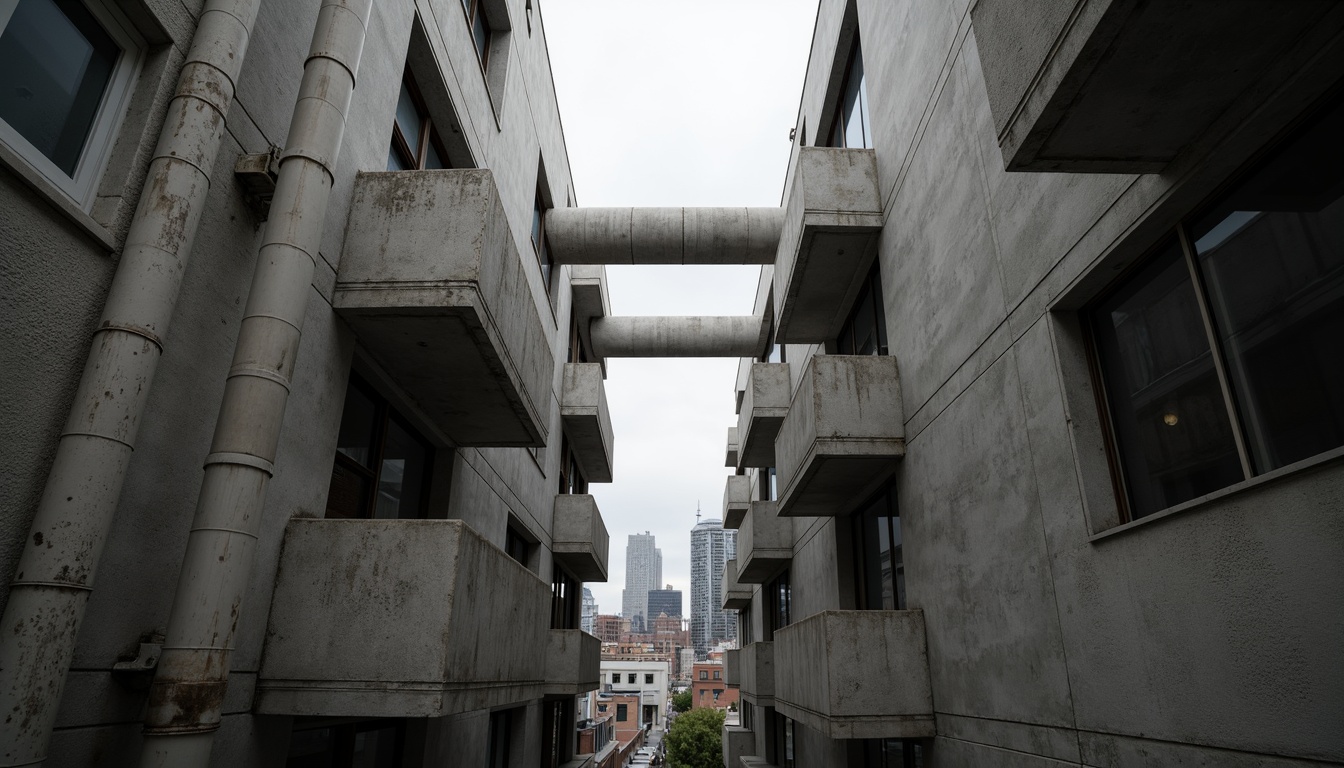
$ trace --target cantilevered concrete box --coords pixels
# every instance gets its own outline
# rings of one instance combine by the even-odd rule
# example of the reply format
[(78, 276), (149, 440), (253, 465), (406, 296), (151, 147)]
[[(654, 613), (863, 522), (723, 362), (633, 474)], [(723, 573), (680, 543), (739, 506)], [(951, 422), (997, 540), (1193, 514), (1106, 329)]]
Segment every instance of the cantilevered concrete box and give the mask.
[(723, 506), (723, 528), (734, 529), (739, 528), (749, 509), (751, 501), (751, 487), (750, 478), (744, 475), (731, 475), (726, 478), (726, 482)]
[(605, 267), (601, 265), (577, 265), (571, 265), (572, 315), (582, 342), (590, 355), (601, 365), (604, 375), (606, 371), (606, 358), (597, 357), (592, 343), (590, 331), (592, 321), (611, 315), (610, 301), (606, 283)]
[(366, 351), (378, 361), (454, 444), (462, 446), (545, 446), (554, 360), (525, 269), (512, 235), (490, 170), (442, 170), (361, 174), (357, 177), (332, 305), (350, 325)]
[(738, 468), (754, 468), (775, 466), (775, 438), (789, 407), (791, 392), (790, 367), (787, 363), (754, 363), (750, 369), (739, 415), (738, 430), (739, 441)]
[(600, 688), (601, 641), (594, 636), (580, 630), (550, 629), (548, 637), (545, 691), (547, 695), (579, 695)]
[(799, 151), (793, 172), (775, 270), (773, 294), (776, 302), (776, 343), (816, 343), (834, 340), (872, 264), (883, 220), (874, 150), (803, 147)]
[(1200, 138), (1217, 118), (1255, 107), (1290, 77), (1315, 77), (1323, 87), (1339, 75), (1344, 59), (1336, 48), (1332, 65), (1312, 71), (1303, 66), (1313, 58), (1333, 58), (1322, 52), (1344, 25), (1344, 7), (1332, 0), (1298, 0), (1294, 2), (1259, 2), (1255, 0), (1200, 0), (1144, 3), (1125, 0), (1023, 4), (1017, 0), (983, 0), (972, 7), (972, 24), (1002, 155), (1008, 170), (1145, 173), (1159, 171), (1186, 146)]
[(547, 633), (549, 590), (547, 584), (459, 520), (373, 520), (293, 519), (286, 529), (257, 689), (257, 714), (381, 717), (436, 717), (540, 698), (545, 690)]
[(723, 670), (724, 684), (729, 687), (739, 687), (741, 680), (740, 653), (740, 649), (730, 649), (724, 651), (723, 664)]
[(775, 682), (773, 642), (759, 641), (743, 647), (740, 652), (741, 675), (740, 696), (755, 706), (774, 706)]
[(729, 768), (738, 768), (740, 758), (745, 755), (753, 755), (755, 751), (755, 737), (752, 730), (735, 726), (724, 725), (722, 732), (723, 765)]
[(923, 616), (921, 611), (825, 611), (774, 632), (775, 688), (775, 710), (832, 739), (875, 738), (923, 738), (935, 736), (935, 729)]
[(731, 468), (736, 468), (738, 464), (739, 439), (737, 427), (729, 427), (727, 432), (726, 455), (725, 466)]
[(722, 609), (727, 610), (739, 610), (750, 607), (752, 596), (752, 591), (750, 586), (739, 583), (737, 576), (737, 565), (736, 560), (726, 560), (722, 581)]
[(589, 482), (611, 482), (613, 475), (614, 436), (604, 387), (602, 366), (597, 363), (566, 363), (563, 370), (561, 402), (560, 406), (564, 431), (569, 446)]
[(737, 578), (740, 583), (765, 584), (790, 563), (793, 553), (793, 521), (789, 518), (780, 518), (777, 514), (777, 501), (752, 501), (747, 516), (738, 530), (737, 543)]
[(777, 471), (781, 489), (778, 512), (780, 516), (831, 516), (848, 514), (895, 469), (895, 460), (904, 455), (904, 425), (896, 360), (888, 356), (850, 356), (814, 355), (806, 369), (776, 441)]
[(586, 582), (606, 582), (608, 577), (609, 535), (593, 496), (586, 494), (557, 494), (554, 500), (552, 528), (552, 550), (554, 559), (573, 573), (576, 578)]

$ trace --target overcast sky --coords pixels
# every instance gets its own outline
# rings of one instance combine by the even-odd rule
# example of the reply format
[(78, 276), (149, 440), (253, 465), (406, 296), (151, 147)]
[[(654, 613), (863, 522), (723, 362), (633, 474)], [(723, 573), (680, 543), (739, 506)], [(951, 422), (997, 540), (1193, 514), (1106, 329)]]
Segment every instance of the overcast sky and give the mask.
[[(546, 0), (544, 7), (547, 40), (579, 206), (779, 206), (790, 147), (787, 134), (795, 122), (818, 0)], [(736, 359), (619, 360), (609, 360), (606, 389), (615, 430), (615, 483), (591, 485), (611, 537), (609, 582), (590, 585), (602, 613), (620, 612), (628, 534), (652, 531), (663, 554), (665, 581), (684, 591), (683, 602), (689, 612), (689, 541), (698, 502), (707, 517), (720, 518), (727, 469), (723, 464), (727, 428), (736, 424), (733, 401)], [(759, 267), (607, 267), (613, 311), (617, 315), (726, 315), (751, 313)]]

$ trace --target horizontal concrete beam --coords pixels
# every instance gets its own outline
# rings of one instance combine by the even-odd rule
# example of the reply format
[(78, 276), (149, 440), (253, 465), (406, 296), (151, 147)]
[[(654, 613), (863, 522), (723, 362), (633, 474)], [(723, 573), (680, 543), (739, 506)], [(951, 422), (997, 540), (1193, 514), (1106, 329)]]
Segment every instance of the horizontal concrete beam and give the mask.
[(736, 208), (557, 208), (547, 211), (545, 223), (546, 237), (552, 259), (559, 264), (774, 264), (784, 218), (783, 208)]
[(763, 352), (767, 328), (761, 316), (633, 316), (596, 318), (591, 322), (590, 331), (594, 353), (600, 357), (753, 357)]

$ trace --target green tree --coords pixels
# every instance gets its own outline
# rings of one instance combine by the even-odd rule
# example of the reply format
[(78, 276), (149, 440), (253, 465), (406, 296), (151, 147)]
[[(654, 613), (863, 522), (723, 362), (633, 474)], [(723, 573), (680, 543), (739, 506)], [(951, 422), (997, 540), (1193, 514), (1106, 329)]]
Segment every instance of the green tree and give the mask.
[(674, 710), (679, 713), (687, 712), (692, 708), (693, 702), (691, 691), (687, 690), (672, 695), (672, 706)]
[(723, 764), (721, 737), (725, 716), (725, 712), (711, 708), (699, 708), (677, 716), (665, 738), (670, 768), (722, 768)]

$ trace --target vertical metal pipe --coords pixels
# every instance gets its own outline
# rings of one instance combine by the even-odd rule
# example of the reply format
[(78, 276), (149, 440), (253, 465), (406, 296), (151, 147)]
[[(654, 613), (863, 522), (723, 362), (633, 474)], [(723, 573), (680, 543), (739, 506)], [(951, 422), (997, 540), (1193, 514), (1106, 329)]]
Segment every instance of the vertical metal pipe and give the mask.
[(86, 364), (0, 622), (0, 766), (40, 765), (45, 755), (100, 556), (114, 516), (141, 417), (144, 412), (201, 215), (257, 9), (258, 0), (209, 0), (202, 12), (168, 110)]
[(141, 765), (162, 768), (208, 765), (214, 731), (219, 727), (237, 624), (251, 572), (268, 482), (272, 473), (339, 150), (365, 36), (372, 0), (323, 0), (279, 169), (279, 176), (220, 411), (160, 661), (150, 693)]

